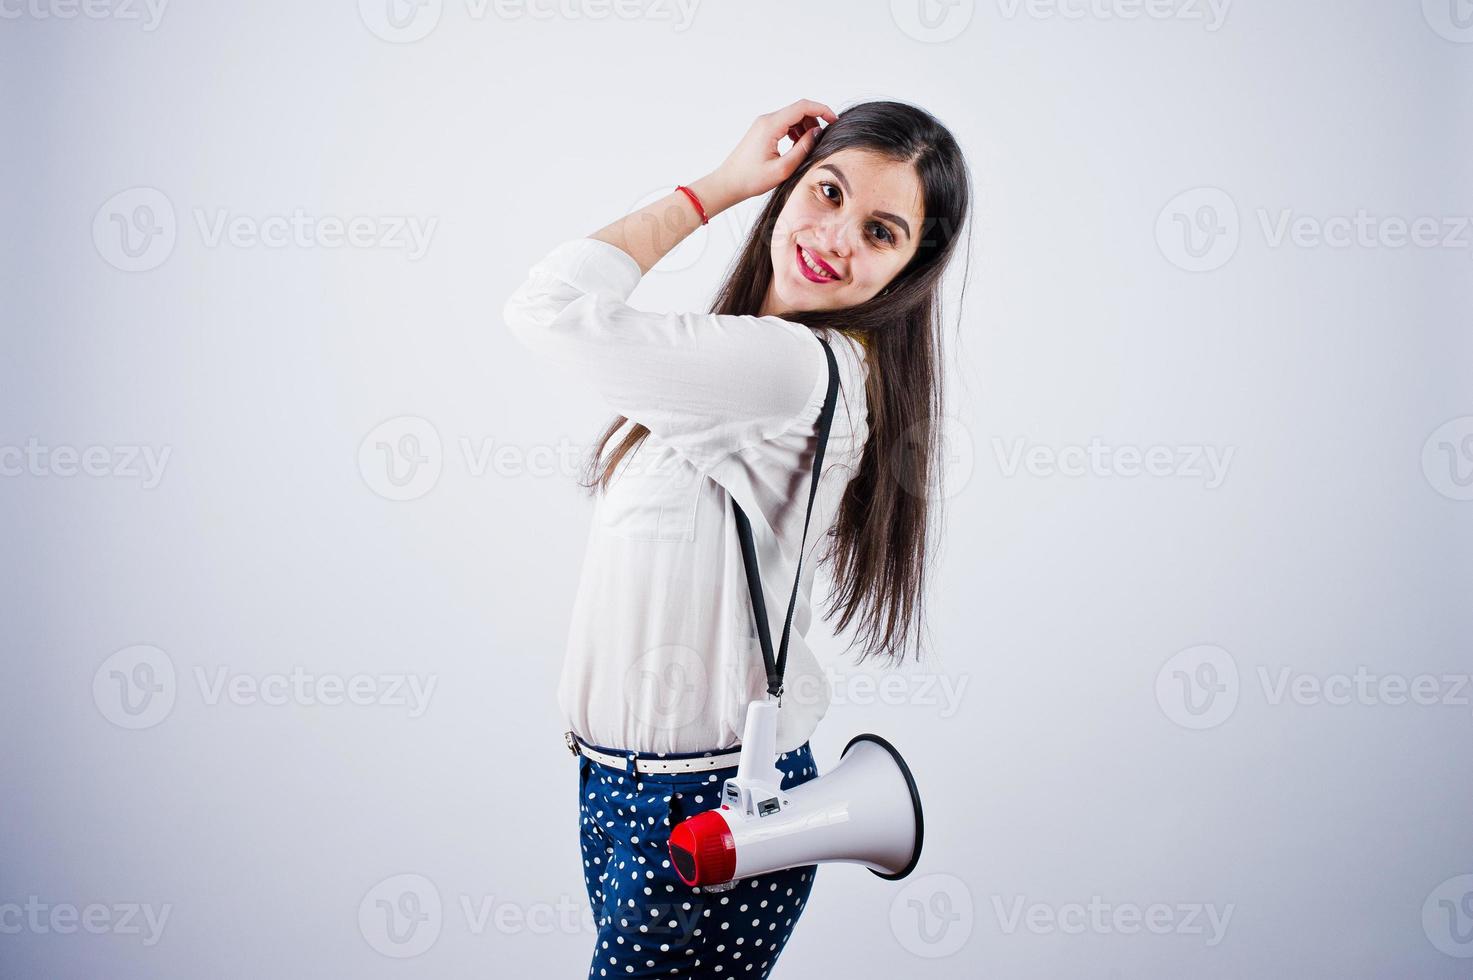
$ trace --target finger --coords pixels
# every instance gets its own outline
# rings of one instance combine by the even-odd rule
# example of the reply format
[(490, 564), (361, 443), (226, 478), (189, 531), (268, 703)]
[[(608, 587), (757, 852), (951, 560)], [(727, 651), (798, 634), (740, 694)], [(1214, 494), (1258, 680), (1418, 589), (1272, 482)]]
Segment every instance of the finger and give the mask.
[(800, 100), (770, 114), (766, 117), (775, 125), (784, 129), (804, 119), (811, 118), (821, 118), (829, 122), (837, 121), (837, 116), (826, 105), (810, 100)]
[(811, 116), (804, 116), (797, 124), (787, 127), (787, 137), (795, 143), (810, 131), (818, 130), (821, 126), (817, 119)]
[(809, 154), (817, 140), (820, 130), (816, 125), (796, 141), (793, 145), (781, 158), (783, 166), (781, 171), (784, 177), (791, 174)]
[(831, 123), (837, 121), (837, 115), (827, 105), (813, 100), (801, 99), (779, 111), (779, 115), (787, 124), (805, 116), (821, 118)]

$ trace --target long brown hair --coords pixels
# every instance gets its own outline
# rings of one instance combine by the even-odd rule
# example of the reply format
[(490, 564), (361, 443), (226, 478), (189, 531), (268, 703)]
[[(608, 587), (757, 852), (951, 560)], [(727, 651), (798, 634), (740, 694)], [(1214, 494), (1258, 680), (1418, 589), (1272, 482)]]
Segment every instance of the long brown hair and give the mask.
[[(709, 312), (719, 314), (758, 315), (772, 279), (771, 239), (784, 204), (809, 169), (841, 149), (860, 148), (915, 167), (923, 193), (924, 218), (917, 252), (881, 293), (860, 305), (841, 310), (781, 313), (784, 319), (830, 329), (861, 342), (870, 366), (867, 398), (869, 433), (858, 471), (847, 485), (832, 532), (835, 547), (818, 562), (837, 560), (830, 597), (841, 612), (836, 633), (858, 618), (855, 641), (863, 641), (859, 662), (878, 652), (900, 663), (913, 636), (918, 660), (932, 508), (929, 496), (938, 481), (943, 410), (940, 313), (940, 283), (970, 209), (970, 180), (961, 151), (951, 133), (929, 113), (903, 102), (871, 101), (849, 107), (821, 132), (808, 157), (790, 177), (774, 189), (730, 268)], [(605, 490), (620, 460), (650, 433), (643, 424), (633, 425), (599, 470), (605, 445), (629, 419), (621, 415), (607, 427), (586, 464), (583, 486)]]

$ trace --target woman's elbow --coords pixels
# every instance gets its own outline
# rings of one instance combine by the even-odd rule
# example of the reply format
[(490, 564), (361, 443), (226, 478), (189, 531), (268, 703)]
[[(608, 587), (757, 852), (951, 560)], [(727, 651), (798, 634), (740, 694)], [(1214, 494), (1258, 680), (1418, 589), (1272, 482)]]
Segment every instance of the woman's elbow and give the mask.
[(530, 330), (533, 320), (527, 305), (519, 290), (507, 298), (502, 307), (502, 319), (512, 334), (518, 336)]
[(593, 355), (594, 340), (584, 304), (564, 297), (530, 290), (526, 287), (517, 290), (503, 305), (502, 316), (509, 332), (523, 347), (544, 358), (559, 359), (569, 357), (579, 358)]
[(535, 349), (545, 337), (552, 322), (556, 317), (558, 309), (548, 303), (546, 296), (539, 296), (529, 291), (525, 284), (515, 291), (505, 302), (502, 309), (502, 318), (509, 332), (524, 346)]

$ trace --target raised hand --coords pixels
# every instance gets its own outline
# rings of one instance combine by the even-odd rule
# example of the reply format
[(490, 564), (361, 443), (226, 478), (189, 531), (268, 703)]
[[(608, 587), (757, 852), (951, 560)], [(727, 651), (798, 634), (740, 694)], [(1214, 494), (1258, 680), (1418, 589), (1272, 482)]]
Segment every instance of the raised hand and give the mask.
[[(738, 144), (712, 175), (712, 179), (742, 199), (762, 194), (773, 189), (794, 172), (810, 152), (820, 133), (820, 119), (833, 123), (838, 117), (827, 105), (803, 98), (784, 108), (759, 116)], [(778, 151), (779, 141), (785, 135), (794, 141), (786, 154)]]

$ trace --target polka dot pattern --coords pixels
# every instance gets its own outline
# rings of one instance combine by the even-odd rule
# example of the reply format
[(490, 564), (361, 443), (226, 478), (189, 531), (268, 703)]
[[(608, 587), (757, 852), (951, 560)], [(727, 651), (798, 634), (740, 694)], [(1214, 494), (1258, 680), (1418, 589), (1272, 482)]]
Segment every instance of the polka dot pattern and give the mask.
[[(809, 865), (738, 880), (731, 890), (717, 891), (684, 885), (669, 859), (668, 842), (672, 827), (682, 820), (718, 806), (722, 782), (737, 771), (735, 766), (695, 773), (665, 774), (633, 773), (578, 756), (582, 853), (587, 891), (598, 930), (589, 976), (595, 978), (635, 977), (768, 978), (811, 892), (817, 865)], [(784, 790), (818, 777), (808, 742), (777, 759)], [(713, 753), (652, 754), (656, 758), (697, 757)]]

